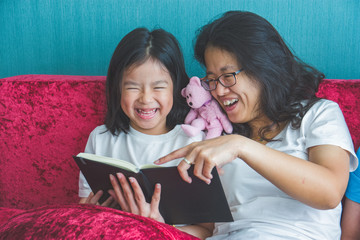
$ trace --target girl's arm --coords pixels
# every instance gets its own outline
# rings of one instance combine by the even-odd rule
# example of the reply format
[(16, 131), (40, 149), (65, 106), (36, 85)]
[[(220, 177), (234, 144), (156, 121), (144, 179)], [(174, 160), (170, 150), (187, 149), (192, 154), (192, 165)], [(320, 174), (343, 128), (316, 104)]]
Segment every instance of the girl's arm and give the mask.
[[(173, 159), (186, 157), (186, 159), (195, 164), (194, 174), (207, 183), (211, 182), (211, 169), (216, 166), (221, 166), (232, 161), (241, 159), (256, 171), (283, 191), (294, 198), (312, 207), (320, 209), (328, 209), (336, 207), (340, 202), (344, 194), (347, 185), (349, 164), (349, 153), (341, 148), (333, 145), (323, 145), (314, 147), (308, 150), (309, 157), (309, 161), (304, 160), (278, 151), (239, 135), (227, 135), (216, 138), (194, 143), (173, 152), (155, 162), (157, 164), (161, 164), (172, 160)], [(187, 175), (187, 169), (191, 166), (183, 160), (178, 166), (180, 174), (185, 181), (191, 182), (191, 178)]]

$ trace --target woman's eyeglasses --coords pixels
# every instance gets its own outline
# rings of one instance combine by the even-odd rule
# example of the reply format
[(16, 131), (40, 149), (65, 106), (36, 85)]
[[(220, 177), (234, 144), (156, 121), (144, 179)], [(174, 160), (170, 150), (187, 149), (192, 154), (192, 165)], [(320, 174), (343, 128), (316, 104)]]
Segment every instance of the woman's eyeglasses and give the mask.
[(221, 85), (225, 87), (230, 87), (236, 84), (236, 75), (240, 73), (243, 69), (238, 70), (238, 71), (230, 73), (226, 73), (222, 74), (216, 78), (215, 79), (207, 78), (207, 76), (201, 79), (201, 84), (205, 90), (210, 91), (215, 90), (217, 86), (217, 85), (219, 81)]

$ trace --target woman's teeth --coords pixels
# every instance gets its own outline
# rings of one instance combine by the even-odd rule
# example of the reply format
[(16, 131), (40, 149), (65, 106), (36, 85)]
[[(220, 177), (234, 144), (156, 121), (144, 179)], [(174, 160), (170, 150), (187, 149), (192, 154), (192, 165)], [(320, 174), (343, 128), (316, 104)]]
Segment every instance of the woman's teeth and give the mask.
[(233, 99), (231, 100), (227, 100), (223, 102), (224, 106), (228, 106), (233, 104), (239, 100), (237, 99)]

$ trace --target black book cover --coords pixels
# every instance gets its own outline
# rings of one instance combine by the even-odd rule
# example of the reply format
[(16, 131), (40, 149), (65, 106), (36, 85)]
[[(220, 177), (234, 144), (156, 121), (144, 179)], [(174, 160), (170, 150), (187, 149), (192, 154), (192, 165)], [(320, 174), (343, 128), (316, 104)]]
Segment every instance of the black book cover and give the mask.
[(103, 203), (110, 195), (106, 192), (112, 188), (109, 177), (109, 173), (115, 176), (117, 172), (121, 172), (127, 177), (131, 176), (137, 179), (144, 193), (147, 202), (150, 202), (156, 182), (161, 184), (161, 197), (159, 209), (166, 223), (171, 224), (189, 224), (209, 222), (229, 222), (233, 220), (220, 180), (216, 167), (212, 172), (213, 178), (210, 185), (207, 184), (193, 175), (193, 166), (188, 170), (189, 175), (192, 179), (192, 183), (190, 184), (182, 180), (178, 172), (177, 167), (156, 167), (143, 169), (136, 173), (117, 167), (75, 156), (73, 157), (86, 179), (94, 193), (102, 189), (104, 193), (99, 202)]

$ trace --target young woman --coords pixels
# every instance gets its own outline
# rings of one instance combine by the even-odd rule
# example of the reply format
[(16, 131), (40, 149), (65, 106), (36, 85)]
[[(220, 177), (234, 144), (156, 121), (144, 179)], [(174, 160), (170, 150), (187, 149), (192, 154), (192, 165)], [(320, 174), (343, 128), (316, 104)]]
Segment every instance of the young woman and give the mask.
[(223, 169), (222, 181), (235, 222), (229, 223), (216, 223), (214, 227), (209, 229), (215, 235), (209, 239), (340, 239), (340, 229), (341, 201), (347, 185), (349, 170), (354, 170), (358, 164), (349, 132), (340, 109), (336, 103), (326, 100), (317, 98), (315, 94), (324, 75), (303, 62), (293, 55), (273, 26), (263, 18), (251, 12), (232, 11), (225, 14), (202, 28), (198, 34), (195, 49), (195, 55), (199, 62), (206, 67), (206, 75), (203, 79), (203, 85), (220, 104), (233, 124), (234, 134), (191, 144), (159, 159), (156, 163), (161, 164), (180, 158), (186, 158), (178, 166), (180, 174), (185, 181), (192, 183), (187, 173), (191, 163), (195, 165), (195, 175), (206, 182), (211, 183), (211, 171), (215, 166)]

